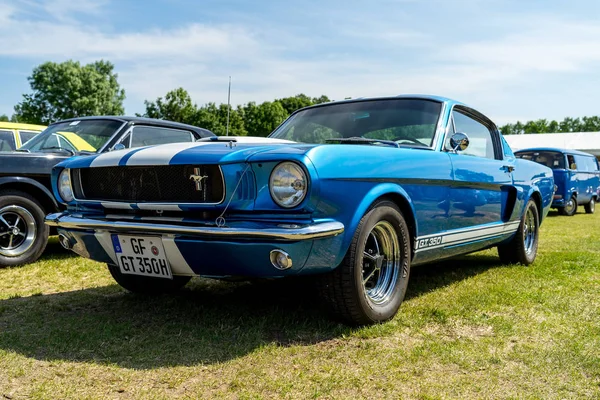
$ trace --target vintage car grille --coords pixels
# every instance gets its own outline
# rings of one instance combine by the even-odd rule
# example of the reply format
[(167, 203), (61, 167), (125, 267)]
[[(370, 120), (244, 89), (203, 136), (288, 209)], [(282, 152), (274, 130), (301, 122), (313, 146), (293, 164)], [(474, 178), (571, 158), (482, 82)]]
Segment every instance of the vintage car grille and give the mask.
[(222, 174), (218, 165), (167, 165), (165, 166), (124, 166), (87, 168), (74, 170), (72, 175), (75, 197), (81, 200), (88, 200), (128, 202), (209, 203), (219, 203), (223, 201), (224, 193), (224, 186)]

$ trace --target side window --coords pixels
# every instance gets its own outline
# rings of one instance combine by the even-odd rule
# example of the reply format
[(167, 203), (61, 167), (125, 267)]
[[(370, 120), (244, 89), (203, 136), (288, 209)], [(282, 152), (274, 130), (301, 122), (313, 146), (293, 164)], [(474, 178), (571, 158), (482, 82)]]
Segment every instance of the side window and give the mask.
[(24, 144), (35, 136), (38, 132), (30, 131), (24, 131), (22, 129), (19, 133), (21, 139), (21, 143)]
[(467, 134), (470, 142), (468, 147), (465, 151), (459, 152), (462, 154), (486, 158), (495, 159), (494, 148), (491, 130), (482, 123), (456, 110), (453, 113), (455, 131)]
[(577, 163), (576, 165), (575, 159), (573, 155), (567, 155), (568, 167), (569, 169), (573, 170), (577, 170), (578, 168)]
[(188, 131), (174, 129), (161, 127), (143, 126), (134, 126), (131, 132), (131, 143), (130, 147), (137, 147), (162, 144), (182, 142), (190, 142), (194, 141), (194, 137), (192, 133)]
[(16, 146), (16, 144), (12, 131), (2, 130), (0, 130), (0, 151), (10, 151), (15, 150)]

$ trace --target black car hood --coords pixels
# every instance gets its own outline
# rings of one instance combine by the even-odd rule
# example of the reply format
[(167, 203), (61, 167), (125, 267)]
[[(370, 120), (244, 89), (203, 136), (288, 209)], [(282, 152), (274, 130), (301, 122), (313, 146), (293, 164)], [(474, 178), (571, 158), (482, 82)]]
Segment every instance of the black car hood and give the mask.
[(0, 152), (0, 176), (14, 175), (18, 175), (22, 176), (32, 174), (50, 174), (53, 166), (70, 157), (70, 156), (64, 154), (36, 152), (35, 153), (19, 152)]

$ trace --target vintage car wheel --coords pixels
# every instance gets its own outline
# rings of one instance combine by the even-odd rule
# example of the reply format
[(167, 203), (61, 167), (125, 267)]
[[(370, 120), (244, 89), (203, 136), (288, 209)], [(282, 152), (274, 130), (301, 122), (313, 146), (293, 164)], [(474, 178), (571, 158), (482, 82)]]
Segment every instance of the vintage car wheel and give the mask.
[(107, 264), (109, 270), (112, 276), (119, 285), (130, 292), (144, 294), (158, 294), (174, 292), (180, 289), (190, 281), (191, 277), (187, 276), (173, 276), (173, 279), (157, 278), (127, 274), (123, 274), (118, 266), (113, 264)]
[(333, 314), (352, 324), (362, 325), (386, 321), (395, 316), (404, 298), (409, 278), (410, 262), (410, 240), (408, 228), (400, 210), (392, 201), (381, 201), (373, 206), (361, 220), (345, 258), (335, 270), (321, 277), (319, 282), (322, 295)]
[(498, 246), (498, 251), (501, 261), (505, 263), (520, 263), (524, 265), (528, 265), (534, 262), (537, 253), (539, 234), (539, 213), (535, 202), (531, 198), (526, 206), (524, 214), (516, 234), (510, 242), (506, 244)]
[(26, 264), (36, 261), (42, 254), (47, 244), (49, 229), (44, 223), (45, 211), (39, 202), (26, 192), (12, 191), (0, 192), (0, 267)]
[(591, 214), (593, 214), (595, 211), (595, 200), (596, 199), (592, 198), (589, 203), (584, 206), (586, 213)]
[(572, 216), (577, 212), (578, 205), (577, 204), (577, 200), (575, 196), (573, 195), (564, 207), (559, 208), (559, 212), (561, 215)]

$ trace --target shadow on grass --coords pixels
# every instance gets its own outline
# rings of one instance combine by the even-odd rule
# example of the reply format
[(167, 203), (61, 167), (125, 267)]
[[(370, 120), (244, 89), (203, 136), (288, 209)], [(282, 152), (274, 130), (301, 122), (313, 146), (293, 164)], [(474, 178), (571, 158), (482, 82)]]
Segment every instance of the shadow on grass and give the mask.
[(39, 260), (42, 261), (47, 261), (61, 259), (65, 259), (79, 257), (77, 254), (71, 251), (67, 250), (61, 246), (58, 240), (58, 236), (50, 236), (45, 250)]
[[(42, 360), (60, 360), (94, 362), (138, 369), (223, 362), (243, 356), (265, 346), (310, 345), (351, 333), (353, 328), (334, 322), (321, 308), (313, 286), (293, 281), (277, 281), (254, 283), (230, 283), (195, 279), (179, 294), (147, 297), (125, 293), (117, 285), (53, 294), (0, 300), (0, 348)], [(499, 265), (497, 257), (475, 255), (435, 265), (413, 268), (407, 300), (467, 278)]]

